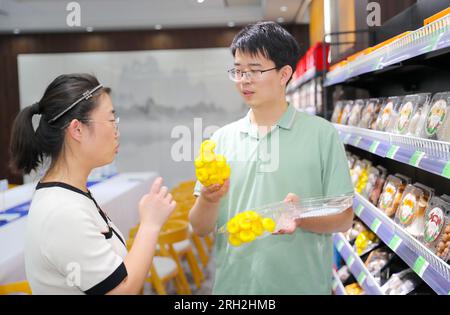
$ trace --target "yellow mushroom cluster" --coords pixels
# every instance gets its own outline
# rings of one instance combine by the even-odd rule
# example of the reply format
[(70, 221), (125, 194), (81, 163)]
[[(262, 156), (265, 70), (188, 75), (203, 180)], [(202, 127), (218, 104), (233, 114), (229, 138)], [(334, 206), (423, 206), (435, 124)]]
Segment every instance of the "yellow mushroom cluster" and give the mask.
[(238, 214), (229, 220), (226, 226), (227, 231), (229, 234), (229, 243), (234, 246), (239, 246), (245, 243), (249, 243), (253, 241), (257, 238), (261, 236), (265, 231), (270, 232), (274, 232), (276, 225), (275, 221), (271, 218), (263, 218), (261, 215), (254, 211), (246, 211)]
[(211, 140), (206, 140), (202, 142), (199, 152), (199, 155), (195, 161), (196, 173), (197, 178), (203, 186), (209, 186), (214, 184), (218, 184), (222, 185), (230, 176), (230, 168), (224, 156), (222, 155), (216, 155), (214, 152), (214, 148), (216, 147), (216, 143)]

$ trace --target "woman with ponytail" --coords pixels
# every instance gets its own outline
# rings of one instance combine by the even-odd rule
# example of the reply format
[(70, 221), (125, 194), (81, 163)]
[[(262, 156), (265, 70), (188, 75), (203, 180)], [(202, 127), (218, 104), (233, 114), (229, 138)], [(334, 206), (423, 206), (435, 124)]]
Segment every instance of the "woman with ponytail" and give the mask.
[[(119, 148), (118, 122), (109, 93), (109, 89), (102, 86), (95, 77), (87, 74), (59, 75), (46, 89), (40, 101), (22, 110), (14, 121), (10, 147), (11, 155), (11, 166), (17, 171), (27, 174), (41, 166), (46, 160), (50, 160), (50, 166), (38, 183), (28, 214), (25, 253), (25, 262), (27, 278), (34, 294), (134, 294), (140, 292), (147, 277), (155, 250), (160, 230), (176, 206), (166, 186), (162, 186), (162, 178), (157, 178), (148, 192), (139, 202), (140, 226), (131, 249), (127, 252), (124, 237), (98, 205), (87, 187), (87, 179), (92, 169), (112, 163)], [(38, 126), (34, 129), (32, 119), (35, 114), (41, 116)]]

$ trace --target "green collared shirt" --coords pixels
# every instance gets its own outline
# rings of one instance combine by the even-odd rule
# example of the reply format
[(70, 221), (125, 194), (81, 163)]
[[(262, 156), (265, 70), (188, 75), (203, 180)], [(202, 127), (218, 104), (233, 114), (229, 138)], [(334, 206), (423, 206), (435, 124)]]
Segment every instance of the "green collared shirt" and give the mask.
[[(217, 144), (215, 153), (224, 155), (231, 167), (230, 188), (228, 194), (221, 200), (217, 225), (218, 229), (237, 213), (283, 200), (289, 192), (304, 198), (327, 196), (335, 196), (353, 192), (348, 166), (343, 146), (334, 127), (324, 119), (296, 111), (290, 104), (286, 111), (278, 122), (266, 136), (259, 138), (256, 126), (250, 123), (250, 112), (242, 119), (225, 126), (215, 132), (212, 138)], [(227, 235), (217, 233), (215, 246), (216, 268), (213, 294), (330, 294), (332, 275), (332, 240), (330, 234), (316, 234), (298, 228), (292, 235), (270, 235), (240, 247), (234, 247), (228, 244)], [(201, 190), (201, 185), (198, 181), (195, 190), (197, 196)]]

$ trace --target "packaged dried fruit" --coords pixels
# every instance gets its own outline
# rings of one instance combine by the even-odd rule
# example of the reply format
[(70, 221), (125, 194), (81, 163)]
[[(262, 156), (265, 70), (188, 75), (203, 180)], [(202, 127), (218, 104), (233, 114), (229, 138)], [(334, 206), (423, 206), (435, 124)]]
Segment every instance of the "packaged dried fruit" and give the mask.
[(420, 240), (423, 238), (424, 229), (425, 211), (428, 205), (428, 204), (434, 193), (434, 189), (418, 183), (413, 184), (415, 185), (408, 185), (405, 189), (399, 206), (396, 213), (395, 221), (399, 224), (405, 227), (406, 231), (416, 238)]
[(359, 99), (355, 101), (349, 116), (348, 121), (348, 125), (353, 126), (358, 126), (360, 122), (361, 118), (361, 114), (365, 104), (364, 100)]
[(307, 198), (301, 199), (299, 203), (294, 203), (280, 202), (237, 213), (236, 215), (229, 219), (227, 223), (218, 229), (218, 233), (223, 233), (227, 234), (229, 244), (235, 247), (250, 243), (257, 239), (260, 239), (269, 235), (274, 232), (287, 227), (296, 219), (325, 216), (339, 214), (352, 206), (353, 200), (353, 193), (334, 197)]
[(422, 132), (422, 136), (426, 138), (444, 141), (450, 141), (450, 103), (449, 105), (450, 92), (445, 92), (441, 93), (438, 93), (433, 96), (431, 103), (430, 108), (426, 116)]
[(378, 207), (386, 213), (386, 215), (390, 217), (394, 215), (401, 200), (404, 190), (406, 186), (410, 181), (408, 178), (398, 174), (393, 175), (389, 175), (384, 186), (383, 191), (379, 199)]
[(367, 100), (362, 112), (359, 127), (363, 128), (372, 129), (372, 125), (376, 120), (380, 110), (383, 100), (381, 99), (373, 98), (368, 100)]
[(398, 115), (398, 110), (400, 103), (402, 99), (401, 97), (388, 97), (385, 101), (379, 113), (376, 123), (376, 129), (380, 131), (386, 131), (391, 130), (394, 123)]
[(445, 261), (446, 261), (450, 258), (449, 254), (450, 248), (450, 203), (440, 197), (434, 196), (431, 200), (429, 205), (426, 211), (425, 218), (424, 234), (423, 241), (425, 245), (439, 257)]

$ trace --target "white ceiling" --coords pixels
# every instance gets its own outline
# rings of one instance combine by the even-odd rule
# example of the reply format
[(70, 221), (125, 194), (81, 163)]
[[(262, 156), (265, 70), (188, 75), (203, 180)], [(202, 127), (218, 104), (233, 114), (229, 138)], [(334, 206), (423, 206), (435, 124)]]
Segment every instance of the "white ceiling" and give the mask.
[[(230, 22), (238, 26), (262, 20), (270, 20), (277, 21), (280, 17), (284, 19), (284, 23), (309, 23), (309, 11), (308, 7), (311, 0), (206, 0), (202, 3), (198, 3), (197, 0), (75, 0), (81, 6), (81, 27), (69, 27), (66, 23), (67, 16), (70, 12), (66, 10), (66, 5), (73, 0), (0, 0), (0, 32), (10, 33), (15, 30), (22, 33), (35, 32), (55, 32), (84, 31), (89, 27), (97, 31), (133, 29), (154, 29), (156, 25), (160, 25), (164, 28), (207, 27), (227, 26)], [(284, 5), (288, 9), (285, 11), (281, 10)]]

